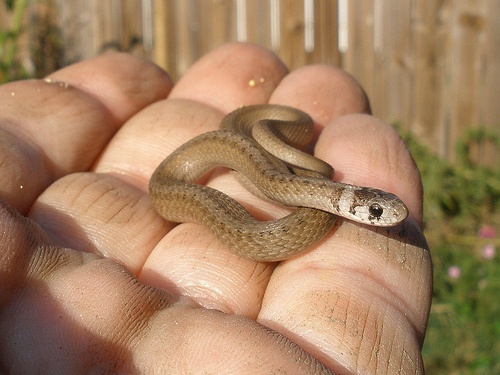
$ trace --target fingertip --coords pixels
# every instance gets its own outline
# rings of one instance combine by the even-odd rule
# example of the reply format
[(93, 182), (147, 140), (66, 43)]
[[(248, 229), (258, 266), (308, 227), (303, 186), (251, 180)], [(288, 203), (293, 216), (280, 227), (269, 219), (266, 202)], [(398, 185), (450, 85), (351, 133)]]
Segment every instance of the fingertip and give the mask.
[(51, 182), (65, 174), (88, 169), (119, 126), (100, 100), (71, 85), (39, 80), (21, 80), (2, 85), (0, 89), (0, 100), (8, 110), (0, 114), (0, 145), (4, 146), (0, 153), (6, 161), (0, 171), (0, 176), (2, 196), (22, 212), (26, 212), (36, 198)]
[(195, 63), (184, 75), (174, 88), (170, 97), (188, 99), (205, 103), (227, 113), (242, 105), (254, 104), (267, 102), (272, 92), (287, 72), (286, 67), (275, 54), (255, 44), (247, 43), (228, 43), (210, 52)]
[(310, 114), (316, 124), (322, 127), (333, 118), (350, 113), (371, 113), (370, 106), (368, 98), (359, 83), (348, 73), (341, 69), (331, 65), (318, 64), (301, 67), (289, 73), (280, 83), (271, 97), (271, 102), (283, 103), (300, 109)]
[(335, 180), (363, 186), (368, 186), (381, 189), (398, 195), (407, 205), (411, 214), (421, 225), (422, 217), (422, 211), (423, 189), (418, 169), (406, 145), (394, 128), (382, 121), (366, 114), (352, 114), (337, 118), (326, 126), (319, 139), (315, 150), (316, 156), (330, 163), (335, 169)]
[(108, 109), (118, 123), (122, 123), (134, 114), (151, 103), (166, 97), (174, 84), (168, 74), (150, 61), (126, 53), (108, 52), (93, 58), (82, 61), (59, 70), (47, 76), (44, 80), (62, 82), (74, 86), (99, 99)]

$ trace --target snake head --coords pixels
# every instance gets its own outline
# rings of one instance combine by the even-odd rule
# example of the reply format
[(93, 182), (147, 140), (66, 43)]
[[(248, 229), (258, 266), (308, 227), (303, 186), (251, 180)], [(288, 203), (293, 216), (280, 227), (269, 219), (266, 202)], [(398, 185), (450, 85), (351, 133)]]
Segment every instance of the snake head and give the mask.
[(366, 224), (385, 227), (394, 226), (403, 221), (408, 215), (408, 209), (401, 199), (395, 195), (377, 189), (366, 187), (353, 187), (353, 189), (343, 193), (346, 194), (345, 199), (340, 203), (343, 207), (343, 216), (356, 222)]

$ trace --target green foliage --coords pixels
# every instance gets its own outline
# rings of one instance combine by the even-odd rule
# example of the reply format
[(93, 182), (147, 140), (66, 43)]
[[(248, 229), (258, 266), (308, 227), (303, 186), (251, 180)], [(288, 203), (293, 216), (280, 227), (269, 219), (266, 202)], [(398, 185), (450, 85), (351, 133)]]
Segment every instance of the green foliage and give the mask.
[(14, 4), (15, 0), (5, 0), (6, 7), (8, 10), (12, 10), (14, 8)]
[(405, 138), (419, 166), (424, 184), (424, 206), (427, 223), (439, 222), (446, 225), (448, 232), (463, 233), (471, 230), (475, 233), (482, 224), (489, 222), (500, 223), (500, 163), (494, 168), (475, 164), (471, 159), (470, 153), (473, 146), (490, 142), (500, 153), (500, 143), (498, 134), (483, 128), (469, 129), (465, 136), (457, 144), (457, 161), (454, 166), (438, 158), (417, 142), (413, 136), (407, 134)]
[[(435, 280), (433, 302), (427, 335), (423, 351), (427, 371), (432, 374), (465, 373), (487, 374), (500, 372), (500, 319), (500, 299), (498, 298), (500, 289), (500, 263), (497, 256), (492, 260), (481, 258), (480, 249), (470, 246), (459, 246), (444, 243), (433, 249)], [(460, 270), (459, 276), (451, 276), (450, 267)]]
[(0, 30), (0, 84), (18, 79), (27, 78), (27, 73), (22, 67), (16, 59), (17, 40), (21, 32), (21, 26), (24, 13), (27, 4), (27, 0), (5, 0), (6, 8), (13, 12), (13, 22), (11, 28), (7, 30)]
[(424, 221), (433, 259), (434, 273), (434, 288), (433, 303), (423, 353), (427, 372), (434, 374), (485, 374), (500, 373), (500, 259), (495, 252), (500, 246), (498, 235), (500, 224), (500, 164), (493, 167), (477, 165), (472, 161), (471, 152), (475, 146), (489, 142), (500, 152), (499, 135), (482, 128), (469, 130), (463, 139), (458, 142), (456, 150), (457, 163), (453, 165), (438, 158), (408, 134), (404, 137), (420, 169), (424, 187)]

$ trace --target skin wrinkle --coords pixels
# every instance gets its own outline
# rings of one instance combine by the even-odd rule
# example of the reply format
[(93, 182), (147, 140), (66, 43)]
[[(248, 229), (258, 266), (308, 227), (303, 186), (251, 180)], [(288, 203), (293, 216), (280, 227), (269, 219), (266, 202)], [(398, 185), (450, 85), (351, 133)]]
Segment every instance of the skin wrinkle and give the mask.
[[(91, 180), (86, 178), (83, 174), (76, 174), (66, 177), (70, 179), (70, 184), (63, 185), (64, 196), (72, 195), (72, 199), (68, 202), (70, 207), (81, 206), (80, 201), (82, 200), (86, 200), (87, 193), (90, 189), (90, 191), (94, 191), (93, 187), (97, 184), (100, 186), (97, 176), (93, 176)], [(101, 199), (103, 194), (102, 195), (94, 197), (92, 202), (85, 202), (83, 210), (84, 213), (88, 213), (92, 208), (95, 204), (95, 203)], [(85, 181), (84, 185), (81, 185), (82, 181)], [(73, 193), (76, 191), (76, 194)]]
[[(383, 324), (379, 327), (379, 314), (373, 311), (373, 301), (370, 302), (372, 303), (368, 303), (368, 309), (366, 314), (366, 318), (363, 327), (363, 329), (360, 335), (360, 347), (367, 346), (370, 348), (380, 348), (383, 332)], [(356, 367), (360, 369), (368, 367), (369, 368), (374, 366), (369, 364), (372, 363), (372, 359), (374, 359), (374, 365), (376, 369), (378, 366), (378, 359), (373, 350), (368, 350), (364, 352), (369, 354), (368, 359), (366, 357), (362, 357), (359, 353), (356, 360)], [(370, 331), (376, 333), (374, 334), (367, 335), (365, 329), (368, 325), (368, 322), (373, 322), (370, 326)], [(372, 336), (374, 337), (370, 340), (368, 338)]]
[[(387, 361), (386, 364), (385, 369), (386, 373), (390, 373), (388, 372), (392, 367), (395, 369), (404, 369), (404, 359), (406, 351), (404, 349), (406, 345), (403, 342), (403, 348), (402, 346), (401, 354), (397, 353), (393, 354), (398, 348), (393, 344), (396, 342), (396, 338), (398, 335), (398, 329), (396, 328), (393, 332), (393, 336), (391, 341), (390, 350), (390, 356), (391, 360)], [(398, 362), (397, 364), (394, 364), (394, 358), (397, 358)], [(379, 363), (378, 361), (377, 364)]]
[[(393, 332), (393, 335), (390, 348), (391, 350), (390, 354), (390, 359), (385, 363), (387, 364), (386, 369), (388, 372), (391, 368), (396, 369), (405, 369), (404, 362), (405, 355), (406, 351), (405, 348), (406, 346), (404, 341), (401, 349), (393, 344), (396, 342), (396, 337), (401, 336), (401, 332), (398, 332), (399, 328), (400, 327), (396, 327)], [(395, 357), (398, 361), (398, 364), (394, 364)], [(397, 349), (398, 353), (393, 354)], [(399, 353), (399, 348), (401, 350)]]
[[(75, 246), (84, 251), (97, 251), (97, 248), (102, 247), (109, 249), (114, 245), (107, 240), (106, 231), (127, 230), (119, 235), (124, 247), (122, 252), (129, 258), (126, 263), (141, 260), (140, 268), (144, 264), (146, 257), (137, 258), (135, 246), (144, 246), (152, 249), (158, 239), (162, 237), (161, 229), (165, 227), (165, 223), (158, 216), (153, 214), (150, 209), (149, 199), (137, 189), (129, 185), (121, 185), (117, 179), (111, 176), (106, 176), (104, 180), (102, 175), (92, 174), (69, 176), (60, 181), (59, 185), (66, 191), (65, 200), (57, 200), (53, 202), (59, 207), (59, 222), (71, 222), (70, 226), (77, 226), (86, 222), (85, 216), (94, 215), (95, 211), (102, 213), (101, 225), (88, 224), (95, 229), (83, 231), (77, 242), (63, 239), (61, 243), (70, 246)], [(129, 233), (129, 227), (139, 224), (145, 229), (150, 225), (159, 229), (158, 234), (154, 238), (144, 237), (143, 230), (133, 237)], [(33, 212), (34, 218), (41, 218), (44, 228), (57, 236), (62, 234), (59, 224), (51, 229), (45, 219), (45, 215), (38, 205)], [(74, 214), (80, 211), (86, 213), (81, 217)], [(126, 228), (116, 228), (122, 225)], [(46, 203), (51, 204), (50, 198)], [(136, 271), (136, 267), (132, 268)]]
[[(383, 280), (374, 276), (378, 273), (372, 273), (368, 276), (364, 273), (356, 269), (352, 268), (345, 268), (346, 271), (350, 270), (353, 271), (353, 277), (360, 279), (360, 275), (363, 278), (369, 279), (369, 285), (371, 286), (371, 290), (377, 291), (380, 290), (385, 290), (385, 294), (374, 294), (379, 298), (383, 300), (388, 304), (392, 306), (396, 309), (402, 312), (410, 310), (410, 309), (407, 303), (399, 297), (399, 295), (393, 290), (382, 288), (385, 284)], [(374, 287), (374, 284), (380, 287)]]
[[(139, 338), (148, 328), (150, 319), (154, 317), (158, 309), (167, 307), (169, 303), (167, 299), (160, 300), (154, 296), (153, 288), (149, 286), (142, 286), (141, 289), (147, 292), (135, 295), (133, 299), (130, 300), (130, 305), (133, 307), (129, 313), (127, 310), (127, 315), (134, 318), (127, 321), (128, 325), (124, 325), (118, 330), (122, 332), (119, 336), (127, 337), (127, 347), (133, 347), (133, 342)], [(143, 300), (151, 301), (149, 296), (152, 296), (154, 300), (158, 301), (158, 304), (152, 309), (145, 309), (142, 305)], [(137, 284), (137, 280), (131, 280), (131, 283)], [(130, 329), (131, 334), (126, 332)], [(110, 335), (114, 337), (117, 335)]]
[(38, 245), (37, 248), (38, 256), (33, 256), (29, 264), (29, 269), (28, 276), (34, 276), (38, 279), (48, 281), (48, 279), (54, 271), (69, 264), (70, 262), (70, 258), (66, 252), (54, 252), (52, 247), (45, 245)]
[[(364, 310), (368, 306), (367, 313), (362, 315), (363, 321), (362, 325), (360, 322), (361, 316), (355, 321), (351, 321), (350, 324), (347, 324), (346, 328), (350, 327), (349, 331), (354, 333), (352, 335), (357, 338), (357, 345), (360, 347), (366, 346), (368, 338), (366, 334), (367, 333), (366, 329), (368, 326), (368, 322), (372, 322), (374, 320), (374, 324), (370, 327), (370, 331), (375, 331), (375, 336), (374, 341), (378, 341), (376, 339), (379, 335), (378, 328), (377, 319), (371, 319), (370, 318), (372, 311), (372, 304), (367, 302), (360, 307)], [(356, 368), (363, 368), (366, 360), (361, 356), (361, 352), (356, 351), (351, 353), (354, 357), (354, 363), (356, 364)], [(349, 298), (349, 308), (353, 305), (351, 301), (353, 298)], [(348, 316), (356, 316), (348, 312)], [(354, 303), (358, 305), (359, 301)], [(367, 344), (371, 347), (370, 343)]]
[[(88, 190), (92, 191), (97, 190), (92, 187), (98, 185), (100, 191), (101, 190), (102, 183), (96, 178), (86, 185), (76, 197), (76, 202), (79, 208), (81, 206), (80, 201), (84, 197), (86, 206), (82, 211), (86, 214), (93, 211), (95, 206), (101, 201), (108, 195), (109, 191), (114, 189), (111, 187), (105, 191), (101, 191), (100, 194), (95, 196), (92, 201), (88, 202), (87, 200), (88, 194)], [(103, 212), (106, 212), (106, 216), (102, 219), (104, 223), (109, 223), (108, 211), (103, 210)], [(106, 201), (106, 199), (103, 200)]]
[[(396, 241), (390, 236), (379, 236), (376, 238), (380, 238), (386, 242), (387, 246), (381, 246), (385, 250), (384, 258), (392, 270), (399, 271), (403, 267), (410, 271), (413, 269), (418, 269), (422, 268), (420, 264), (410, 264), (407, 262), (401, 263), (394, 259), (394, 254), (395, 250), (392, 245)], [(380, 288), (380, 290), (384, 290), (396, 298), (390, 300), (398, 301), (398, 310), (405, 311), (405, 315), (408, 315), (408, 311), (412, 311), (412, 321), (416, 321), (417, 312), (413, 313), (414, 309), (410, 309), (409, 305), (412, 301), (397, 293), (400, 289), (400, 285), (394, 285), (394, 288)], [(378, 275), (382, 276), (382, 273), (371, 272), (369, 277), (380, 285), (386, 285), (387, 281), (380, 277)], [(403, 251), (406, 253), (408, 244), (404, 243)], [(386, 231), (383, 229), (377, 229), (376, 232), (382, 232), (381, 234)], [(424, 257), (417, 257), (417, 261), (423, 261)], [(371, 247), (371, 243), (369, 242), (363, 244), (368, 247)], [(358, 228), (358, 238), (361, 238), (361, 232)], [(415, 257), (405, 256), (408, 259), (415, 259)], [(415, 251), (414, 247), (411, 251)], [(357, 242), (361, 242), (358, 239)], [(380, 266), (384, 268), (384, 265)]]
[[(396, 293), (397, 289), (392, 290), (383, 287), (385, 284), (383, 279), (378, 277), (379, 273), (373, 272), (367, 274), (360, 269), (343, 265), (342, 268), (342, 273), (346, 275), (346, 278), (360, 281), (366, 279), (371, 290), (375, 291), (377, 297), (391, 305), (397, 310), (403, 312), (412, 311), (406, 300), (400, 298), (398, 293)], [(320, 263), (315, 263), (314, 265), (310, 265), (306, 268), (318, 270), (324, 269), (325, 270), (331, 270), (331, 266), (325, 267)], [(377, 293), (379, 290), (384, 291), (384, 295)], [(387, 247), (387, 252), (390, 252), (389, 247)], [(375, 283), (379, 287), (373, 287)], [(350, 272), (351, 276), (347, 276)], [(416, 330), (416, 326), (412, 328)]]
[[(127, 197), (132, 196), (132, 200), (127, 203), (123, 202), (120, 208), (110, 217), (109, 222), (112, 223), (119, 223), (128, 224), (136, 220), (138, 215), (142, 214), (139, 210), (134, 208), (138, 207), (140, 202), (146, 198), (141, 195), (137, 195), (127, 194)], [(114, 220), (121, 217), (125, 217), (125, 221), (121, 220)], [(134, 189), (134, 186), (127, 185), (128, 188)], [(121, 195), (121, 190), (115, 189)]]
[[(395, 339), (391, 342), (393, 351), (390, 354), (389, 363), (394, 362), (395, 359), (399, 361), (396, 364), (392, 366), (395, 369), (415, 368), (414, 361), (409, 354), (407, 348), (412, 346), (412, 343), (415, 338), (413, 334), (418, 332), (413, 329), (409, 330), (402, 329), (403, 327), (407, 328), (408, 323), (406, 319), (402, 324), (397, 324), (395, 331), (397, 334), (394, 335)], [(399, 343), (397, 342), (401, 342), (401, 349), (394, 343)], [(401, 354), (393, 352), (400, 349)], [(403, 337), (403, 340), (397, 340), (398, 337)], [(408, 367), (408, 362), (410, 364)]]
[[(386, 313), (389, 306), (393, 307), (395, 312), (398, 312), (404, 316), (408, 316), (406, 312), (410, 310), (409, 306), (396, 294), (388, 289), (386, 290), (392, 298), (387, 298), (385, 294), (374, 294), (380, 301), (384, 301), (385, 303), (378, 302), (378, 305), (383, 305)], [(370, 277), (370, 286), (373, 287), (373, 282), (380, 286), (372, 288), (370, 289), (375, 291), (382, 290), (384, 283), (380, 280)], [(408, 323), (411, 327), (412, 332), (418, 332), (416, 325), (412, 323), (414, 319), (409, 319)], [(373, 306), (374, 301), (373, 299), (369, 306)], [(359, 276), (360, 272), (354, 271)]]
[[(268, 279), (269, 269), (270, 265), (261, 265), (263, 264), (257, 262), (250, 273), (246, 279), (246, 281), (250, 281), (251, 279), (255, 279), (255, 278), (259, 280), (259, 285), (260, 285), (262, 281), (267, 279), (266, 283), (266, 285), (269, 280)], [(274, 268), (273, 266), (270, 267)]]
[[(369, 306), (368, 311), (366, 315), (364, 318), (363, 324), (360, 324), (361, 328), (361, 333), (360, 333), (362, 341), (365, 345), (367, 345), (367, 338), (365, 334), (366, 330), (368, 326), (368, 322), (370, 314), (372, 311), (372, 301), (370, 301)], [(357, 368), (361, 368), (361, 361), (362, 362), (359, 354), (358, 354), (355, 361), (356, 362), (356, 366)], [(377, 337), (373, 338), (373, 342), (378, 342), (377, 338), (379, 337), (378, 332), (376, 325), (373, 327), (369, 327), (374, 329), (375, 330)], [(373, 357), (374, 352), (372, 350), (370, 353), (370, 359)], [(379, 347), (376, 345), (374, 343), (372, 347)], [(371, 360), (367, 360), (368, 364), (369, 366), (370, 361)], [(368, 345), (372, 346), (371, 345), (371, 343), (369, 341)], [(360, 344), (361, 348), (362, 344)]]
[[(373, 329), (375, 333), (375, 337), (373, 338), (373, 342), (372, 347), (381, 348), (386, 348), (385, 342), (383, 342), (384, 330), (384, 325), (383, 321), (385, 316), (385, 312), (387, 311), (387, 307), (384, 307), (385, 311), (382, 317), (382, 322), (379, 329), (380, 314), (375, 311), (375, 315)], [(369, 367), (371, 362), (370, 360), (372, 357), (374, 361), (375, 373), (378, 373), (378, 369), (380, 365), (380, 360), (378, 356), (380, 349), (377, 349), (377, 353), (373, 352), (370, 352), (376, 355), (370, 356), (371, 358), (367, 361), (366, 366)], [(370, 304), (369, 311), (367, 315), (367, 322), (369, 317), (373, 310), (372, 308), (373, 304)], [(392, 345), (390, 345), (392, 351)]]
[[(123, 195), (122, 190), (114, 186), (109, 182), (104, 183), (96, 176), (93, 180), (89, 182), (77, 197), (80, 198), (84, 196), (86, 201), (88, 195), (87, 190), (93, 191), (97, 190), (101, 190), (100, 195), (95, 197), (95, 199), (91, 202), (86, 202), (87, 207), (85, 212), (89, 212), (97, 207), (101, 207), (101, 202), (111, 202), (105, 207), (103, 207), (103, 212), (107, 213), (104, 221), (106, 224), (115, 223), (121, 223), (125, 224), (131, 221), (131, 217), (127, 214), (123, 215), (127, 209), (132, 212), (131, 208), (133, 208), (137, 204), (140, 199), (134, 197), (135, 201), (133, 202), (125, 202), (124, 200), (108, 199), (109, 196), (114, 197)], [(114, 220), (123, 216), (126, 220), (125, 221), (121, 220)], [(127, 194), (127, 197), (132, 196), (131, 194)], [(93, 188), (96, 184), (98, 188)]]
[[(330, 347), (326, 341), (317, 342), (313, 345), (309, 342), (304, 342), (301, 336), (296, 336), (292, 331), (288, 331), (287, 336), (292, 338), (295, 342), (299, 343), (303, 346), (305, 351), (306, 351), (317, 358), (321, 361), (325, 362), (324, 354), (316, 348), (316, 345), (320, 344), (320, 346), (328, 345)], [(331, 323), (335, 323), (334, 325), (337, 327), (340, 325), (344, 329), (341, 333), (339, 332), (341, 336), (345, 336), (347, 324), (345, 319), (334, 318), (330, 318), (324, 321), (326, 322), (327, 320)], [(339, 373), (343, 373), (347, 370), (337, 358), (335, 367)], [(308, 319), (308, 315), (304, 315), (301, 320), (294, 323), (294, 326), (302, 326), (302, 321)], [(337, 302), (335, 302), (335, 305), (329, 310), (331, 315), (337, 308)], [(320, 317), (321, 311), (316, 309), (314, 314), (316, 317), (316, 311)], [(316, 301), (322, 301), (322, 298), (319, 297), (314, 299)], [(305, 325), (303, 328), (307, 328), (309, 326)], [(274, 320), (279, 322), (279, 318)], [(282, 327), (279, 331), (283, 331)], [(342, 352), (339, 353), (343, 356)], [(340, 301), (338, 298), (336, 301)], [(336, 331), (339, 330), (336, 327)], [(313, 330), (317, 332), (317, 329)], [(333, 293), (336, 295), (338, 293)]]

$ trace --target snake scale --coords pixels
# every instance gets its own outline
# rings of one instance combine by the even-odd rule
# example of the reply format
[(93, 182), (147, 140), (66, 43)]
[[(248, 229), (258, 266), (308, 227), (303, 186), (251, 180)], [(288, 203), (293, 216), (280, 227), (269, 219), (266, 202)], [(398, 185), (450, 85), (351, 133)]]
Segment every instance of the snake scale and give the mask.
[[(393, 194), (369, 187), (363, 187), (332, 181), (333, 170), (330, 165), (297, 149), (310, 142), (313, 135), (313, 121), (306, 113), (291, 107), (276, 105), (254, 105), (239, 108), (226, 116), (221, 123), (220, 129), (199, 135), (178, 148), (159, 165), (150, 179), (149, 190), (152, 203), (159, 214), (167, 220), (174, 222), (195, 222), (206, 226), (224, 243), (239, 255), (259, 261), (278, 261), (292, 257), (311, 247), (325, 236), (333, 226), (338, 215), (359, 223), (377, 226), (395, 226), (408, 216), (408, 209), (400, 199)], [(219, 165), (237, 171), (245, 187), (258, 195), (283, 205), (297, 207), (291, 214), (273, 221), (258, 221), (240, 204), (220, 191), (194, 183), (205, 173)]]

